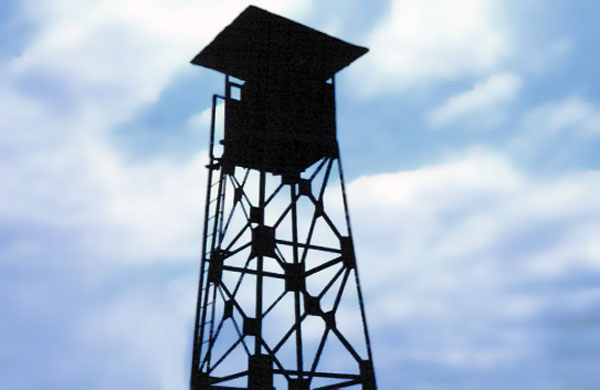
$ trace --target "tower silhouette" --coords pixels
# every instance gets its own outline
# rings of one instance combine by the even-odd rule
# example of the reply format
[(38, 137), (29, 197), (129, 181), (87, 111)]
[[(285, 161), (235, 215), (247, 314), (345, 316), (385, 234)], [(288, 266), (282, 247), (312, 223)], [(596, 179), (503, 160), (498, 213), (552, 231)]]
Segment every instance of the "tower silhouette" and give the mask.
[(193, 343), (190, 389), (333, 389), (351, 387), (371, 390), (376, 388), (372, 357), (356, 262), (336, 133), (334, 74), (368, 51), (251, 5), (245, 10), (193, 59), (192, 63), (225, 73), (225, 95), (213, 95), (203, 247)]

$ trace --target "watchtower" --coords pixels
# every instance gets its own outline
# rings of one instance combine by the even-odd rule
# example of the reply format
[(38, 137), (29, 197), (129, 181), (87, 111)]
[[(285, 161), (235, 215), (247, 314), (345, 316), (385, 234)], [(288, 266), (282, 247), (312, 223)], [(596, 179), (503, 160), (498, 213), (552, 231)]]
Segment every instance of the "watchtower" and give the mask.
[(225, 73), (225, 95), (213, 95), (203, 247), (193, 345), (191, 389), (331, 389), (358, 386), (371, 390), (376, 388), (371, 351), (353, 244), (336, 133), (334, 74), (368, 51), (251, 5), (245, 10), (193, 59), (192, 63)]

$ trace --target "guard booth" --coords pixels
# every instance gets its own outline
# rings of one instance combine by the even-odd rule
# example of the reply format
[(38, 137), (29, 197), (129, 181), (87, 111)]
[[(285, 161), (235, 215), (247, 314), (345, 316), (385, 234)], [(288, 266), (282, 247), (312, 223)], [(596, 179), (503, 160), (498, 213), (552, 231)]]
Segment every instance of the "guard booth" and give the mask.
[[(193, 63), (225, 74), (225, 94), (213, 96), (203, 247), (195, 322), (190, 390), (218, 389), (287, 390), (332, 389), (360, 386), (364, 390), (375, 390), (375, 375), (348, 213), (336, 131), (334, 74), (367, 52), (366, 48), (356, 46), (250, 5), (193, 59)], [(224, 102), (224, 130), (216, 135), (216, 107)], [(318, 337), (306, 337), (306, 329), (319, 329)], [(325, 197), (332, 190), (336, 204), (332, 208)], [(340, 315), (342, 301), (351, 311)], [(344, 210), (336, 219), (331, 210)], [(358, 333), (351, 331), (356, 324), (363, 327)], [(309, 232), (302, 223), (311, 219)]]
[(228, 99), (226, 103), (226, 117), (223, 163), (228, 170), (235, 166), (262, 170), (276, 174), (294, 176), (324, 156), (333, 156), (336, 150), (335, 137), (335, 112), (333, 86), (325, 82), (310, 80), (290, 74), (276, 83), (273, 79), (248, 80), (241, 88), (241, 100)]
[[(213, 69), (244, 81), (243, 85), (228, 81), (225, 114), (225, 132), (222, 165), (229, 171), (236, 166), (257, 169), (277, 174), (294, 176), (321, 158), (334, 155), (337, 151), (335, 117), (334, 74), (367, 52), (366, 48), (353, 45), (255, 7), (248, 7), (236, 20), (222, 31), (212, 42), (193, 59), (191, 63)], [(231, 97), (231, 89), (241, 88), (240, 100)]]

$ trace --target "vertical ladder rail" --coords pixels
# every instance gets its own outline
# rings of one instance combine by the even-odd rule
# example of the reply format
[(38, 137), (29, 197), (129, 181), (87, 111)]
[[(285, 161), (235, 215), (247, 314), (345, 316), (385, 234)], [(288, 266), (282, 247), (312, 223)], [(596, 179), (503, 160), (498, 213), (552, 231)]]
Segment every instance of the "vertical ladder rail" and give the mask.
[[(214, 154), (214, 150), (216, 119), (217, 100), (225, 97), (215, 94), (212, 98), (211, 120), (209, 149), (208, 182), (206, 194), (204, 226), (203, 227), (202, 252), (202, 259), (200, 267), (199, 284), (195, 317), (191, 374), (192, 382), (198, 377), (199, 364), (202, 356), (202, 350), (204, 335), (204, 330), (206, 319), (206, 309), (208, 305), (208, 291), (204, 294), (205, 283), (207, 283), (208, 262), (215, 243), (214, 231), (217, 218), (216, 214), (212, 220), (212, 229), (209, 229), (209, 224), (211, 220), (211, 210), (214, 208), (218, 212), (219, 201), (212, 208), (211, 196), (213, 188), (218, 182), (221, 188), (222, 178), (220, 177), (217, 183), (213, 183), (213, 171), (219, 168), (218, 161)], [(211, 238), (210, 249), (207, 251), (209, 237)], [(214, 234), (208, 234), (210, 230)]]

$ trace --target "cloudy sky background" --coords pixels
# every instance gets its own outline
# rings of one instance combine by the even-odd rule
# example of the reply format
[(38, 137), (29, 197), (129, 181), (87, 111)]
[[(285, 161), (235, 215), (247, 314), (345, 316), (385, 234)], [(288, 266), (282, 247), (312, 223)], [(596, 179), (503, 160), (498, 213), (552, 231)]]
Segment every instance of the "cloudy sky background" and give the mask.
[[(337, 79), (339, 135), (378, 380), (381, 389), (600, 389), (600, 161), (599, 5), (595, 1), (513, 0), (401, 0), (362, 2), (355, 0), (256, 0), (254, 4), (371, 49), (370, 53), (342, 72)], [(0, 380), (4, 389), (185, 389), (188, 381), (193, 313), (200, 253), (208, 124), (206, 112), (211, 94), (222, 90), (222, 76), (189, 64), (189, 60), (248, 4), (242, 1), (161, 0), (8, 0), (0, 2), (0, 133)]]

